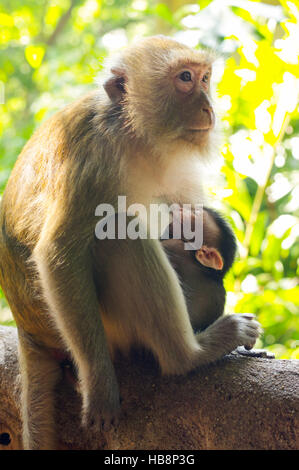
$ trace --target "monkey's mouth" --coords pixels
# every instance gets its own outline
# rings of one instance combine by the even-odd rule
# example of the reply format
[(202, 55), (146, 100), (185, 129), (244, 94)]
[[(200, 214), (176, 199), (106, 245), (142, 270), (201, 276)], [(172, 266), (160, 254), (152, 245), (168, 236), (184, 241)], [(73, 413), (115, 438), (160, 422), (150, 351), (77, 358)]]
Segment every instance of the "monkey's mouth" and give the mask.
[(186, 129), (183, 135), (182, 136), (183, 140), (187, 141), (196, 145), (198, 145), (202, 146), (207, 144), (209, 139), (209, 134), (211, 130), (211, 128), (207, 128), (203, 129)]
[(203, 129), (186, 129), (185, 134), (188, 137), (186, 138), (194, 139), (198, 140), (207, 139), (211, 130), (211, 128), (207, 128)]

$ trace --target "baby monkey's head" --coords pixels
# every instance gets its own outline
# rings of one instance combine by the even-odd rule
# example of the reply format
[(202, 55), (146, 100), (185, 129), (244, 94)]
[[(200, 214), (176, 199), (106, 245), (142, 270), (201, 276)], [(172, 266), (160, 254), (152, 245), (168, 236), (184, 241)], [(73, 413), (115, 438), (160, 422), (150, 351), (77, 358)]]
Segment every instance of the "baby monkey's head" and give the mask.
[[(162, 242), (164, 247), (173, 259), (180, 259), (179, 264), (189, 264), (195, 268), (199, 269), (207, 275), (218, 279), (222, 279), (232, 265), (236, 254), (236, 240), (233, 231), (228, 223), (219, 213), (212, 209), (208, 208), (204, 208), (202, 214), (202, 245), (200, 249), (188, 250), (185, 249), (185, 244), (192, 241), (183, 237), (179, 239), (172, 238), (172, 224), (170, 224), (169, 230), (170, 238)], [(191, 218), (190, 224), (191, 232), (194, 232), (196, 214), (193, 212), (186, 216)], [(180, 211), (181, 223), (183, 223), (183, 211)]]

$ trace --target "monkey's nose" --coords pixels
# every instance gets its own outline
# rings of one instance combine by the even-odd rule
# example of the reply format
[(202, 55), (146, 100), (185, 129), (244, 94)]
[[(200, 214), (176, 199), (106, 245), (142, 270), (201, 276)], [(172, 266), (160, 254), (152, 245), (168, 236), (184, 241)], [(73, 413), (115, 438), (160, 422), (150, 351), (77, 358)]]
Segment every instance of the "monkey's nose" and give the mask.
[(214, 127), (215, 120), (214, 113), (212, 107), (206, 105), (202, 107), (201, 106), (198, 112), (196, 114), (190, 127), (190, 130), (204, 131), (208, 131)]
[(211, 128), (214, 127), (215, 121), (215, 117), (214, 113), (213, 108), (209, 106), (205, 106), (202, 110), (205, 116), (204, 119), (206, 122), (208, 126), (207, 128)]

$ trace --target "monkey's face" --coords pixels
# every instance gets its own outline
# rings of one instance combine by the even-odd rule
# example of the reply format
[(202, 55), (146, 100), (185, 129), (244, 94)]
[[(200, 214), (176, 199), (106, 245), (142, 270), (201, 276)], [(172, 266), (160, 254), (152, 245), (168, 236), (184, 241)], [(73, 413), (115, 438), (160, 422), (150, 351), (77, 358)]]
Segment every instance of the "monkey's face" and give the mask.
[(201, 146), (206, 144), (211, 131), (215, 124), (215, 117), (209, 94), (210, 93), (211, 65), (208, 63), (188, 62), (184, 63), (172, 72), (172, 76), (174, 87), (174, 102), (177, 102), (176, 111), (179, 121), (177, 124), (182, 130), (181, 137), (186, 140), (192, 142)]
[(122, 106), (126, 122), (126, 128), (130, 128), (136, 136), (155, 143), (186, 142), (204, 149), (208, 144), (211, 131), (215, 123), (215, 118), (210, 96), (210, 88), (212, 57), (208, 53), (201, 51), (195, 51), (171, 39), (160, 36), (156, 36), (142, 41), (138, 44), (127, 49), (117, 65), (111, 70), (113, 75), (104, 85), (108, 94), (113, 101), (117, 101)]

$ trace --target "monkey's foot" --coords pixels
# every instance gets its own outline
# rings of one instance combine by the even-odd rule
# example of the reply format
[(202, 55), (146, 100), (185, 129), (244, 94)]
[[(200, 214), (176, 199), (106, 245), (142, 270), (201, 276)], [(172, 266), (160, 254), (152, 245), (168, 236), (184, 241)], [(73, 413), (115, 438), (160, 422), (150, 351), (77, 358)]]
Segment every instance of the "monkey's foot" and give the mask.
[(95, 411), (93, 410), (88, 413), (86, 412), (83, 414), (82, 423), (83, 428), (88, 429), (92, 429), (97, 432), (107, 432), (112, 428), (118, 426), (119, 420), (120, 411), (118, 408), (115, 412), (104, 410), (106, 411)]
[(253, 349), (247, 350), (244, 346), (240, 346), (233, 351), (234, 354), (239, 354), (245, 356), (259, 358), (275, 359), (275, 354), (264, 349)]
[(111, 384), (111, 389), (108, 386), (106, 390), (100, 387), (95, 386), (89, 393), (83, 392), (82, 427), (88, 429), (92, 429), (95, 431), (109, 431), (112, 427), (116, 427), (118, 426), (120, 411), (121, 411), (120, 400), (117, 383)]

